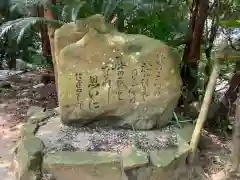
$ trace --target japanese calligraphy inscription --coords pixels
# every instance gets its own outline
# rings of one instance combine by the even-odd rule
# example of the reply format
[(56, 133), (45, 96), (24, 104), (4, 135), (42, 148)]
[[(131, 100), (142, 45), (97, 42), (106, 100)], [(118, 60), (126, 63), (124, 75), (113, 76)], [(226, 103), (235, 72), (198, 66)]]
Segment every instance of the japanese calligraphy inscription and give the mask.
[[(142, 35), (128, 35), (115, 31), (99, 33), (99, 28), (96, 32), (93, 27), (92, 30), (88, 32), (79, 40), (71, 43), (65, 47), (58, 46), (62, 48), (58, 50), (59, 54), (57, 59), (58, 77), (59, 104), (61, 111), (61, 115), (63, 123), (69, 123), (76, 120), (83, 124), (98, 118), (98, 116), (103, 116), (118, 117), (120, 126), (122, 125), (132, 127), (133, 124), (136, 129), (148, 129), (160, 124), (164, 124), (168, 123), (179, 97), (181, 93), (181, 79), (177, 64), (174, 61), (171, 50), (165, 44), (161, 42)], [(61, 41), (60, 36), (57, 41)]]

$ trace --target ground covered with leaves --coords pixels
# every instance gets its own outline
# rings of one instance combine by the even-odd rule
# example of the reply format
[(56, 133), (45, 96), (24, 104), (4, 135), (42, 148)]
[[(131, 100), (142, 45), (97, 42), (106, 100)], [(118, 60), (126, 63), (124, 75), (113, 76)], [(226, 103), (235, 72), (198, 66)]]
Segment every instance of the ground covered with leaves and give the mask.
[[(57, 97), (56, 88), (55, 84), (51, 83), (45, 85), (41, 83), (41, 79), (42, 71), (33, 71), (29, 72), (11, 76), (3, 82), (7, 83), (2, 86), (0, 82), (0, 180), (13, 180), (13, 177), (8, 176), (9, 167), (11, 163), (11, 150), (14, 146), (19, 137), (19, 132), (22, 125), (25, 121), (26, 112), (29, 106), (40, 106), (49, 109), (57, 107)], [(226, 138), (222, 138), (214, 135), (208, 132), (204, 131), (201, 139), (200, 146), (199, 145), (200, 151), (199, 156), (200, 160), (198, 161), (199, 173), (203, 179), (210, 179), (217, 180), (219, 177), (215, 174), (223, 170), (224, 166), (229, 158), (230, 152), (230, 141), (226, 140)]]

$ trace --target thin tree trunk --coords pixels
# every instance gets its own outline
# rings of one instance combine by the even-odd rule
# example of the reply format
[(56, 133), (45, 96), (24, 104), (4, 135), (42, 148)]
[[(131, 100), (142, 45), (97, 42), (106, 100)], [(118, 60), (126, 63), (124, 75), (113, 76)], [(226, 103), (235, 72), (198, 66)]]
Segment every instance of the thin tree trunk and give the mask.
[(233, 169), (236, 173), (237, 172), (239, 167), (240, 161), (240, 98), (239, 96), (236, 102), (236, 107), (235, 120), (235, 124), (233, 136), (233, 146), (232, 163), (232, 171)]
[(197, 83), (196, 77), (193, 77), (191, 70), (192, 69), (196, 71), (198, 70), (198, 63), (200, 59), (200, 49), (202, 36), (204, 29), (204, 24), (206, 20), (208, 12), (209, 6), (209, 0), (193, 0), (192, 11), (192, 13), (189, 25), (188, 37), (188, 41), (186, 44), (184, 51), (183, 57), (183, 61), (186, 65), (184, 69), (182, 69), (182, 73), (181, 73), (184, 84), (188, 89), (190, 91), (192, 91), (195, 87)]
[[(46, 59), (48, 62), (52, 64), (51, 55), (51, 50), (50, 41), (49, 39), (47, 25), (45, 24), (40, 24), (40, 30), (42, 45), (42, 51), (43, 55)], [(44, 17), (44, 8), (43, 6), (39, 6), (38, 5), (37, 10), (38, 17)]]
[(233, 144), (232, 157), (231, 155), (230, 166), (228, 167), (226, 167), (226, 175), (225, 180), (231, 179), (233, 180), (238, 179), (240, 178), (238, 175), (240, 163), (240, 97), (239, 95), (236, 101), (235, 119), (233, 135), (233, 141), (232, 139)]
[(194, 0), (193, 3), (193, 10), (192, 15), (190, 20), (189, 31), (189, 41), (186, 46), (184, 52), (183, 59), (185, 62), (193, 67), (197, 67), (197, 64), (200, 58), (200, 44), (204, 28), (204, 24), (207, 17), (207, 14), (209, 6), (209, 0)]
[(220, 119), (222, 120), (226, 120), (227, 116), (232, 113), (234, 109), (233, 106), (234, 103), (237, 98), (237, 93), (239, 92), (240, 78), (240, 72), (236, 72), (232, 77), (229, 83), (229, 87), (224, 96), (220, 104), (220, 106), (217, 115), (219, 115)]
[[(52, 56), (53, 62), (54, 67), (55, 65), (55, 58), (54, 43), (54, 38), (55, 28), (50, 26), (48, 26), (48, 34), (50, 42)], [(45, 9), (44, 14), (44, 16), (46, 19), (55, 20), (57, 19), (51, 10), (47, 9)], [(56, 0), (48, 0), (48, 2), (54, 5), (56, 5)]]
[[(56, 60), (55, 52), (54, 39), (55, 28), (50, 26), (48, 26), (48, 34), (50, 42), (52, 58), (54, 72), (55, 80), (56, 87), (58, 96), (59, 98), (58, 87), (58, 76)], [(45, 9), (44, 16), (47, 19), (53, 20), (57, 20), (57, 17), (55, 17), (54, 13), (49, 10), (50, 9)], [(56, 5), (56, 0), (48, 0), (48, 2), (54, 5)]]
[[(6, 58), (7, 57), (8, 68), (11, 70), (15, 70), (16, 68), (16, 56), (15, 52), (11, 51), (13, 50), (8, 50), (7, 54)], [(12, 40), (7, 41), (10, 42)], [(11, 43), (7, 44), (9, 45)], [(8, 47), (9, 48), (12, 46)]]

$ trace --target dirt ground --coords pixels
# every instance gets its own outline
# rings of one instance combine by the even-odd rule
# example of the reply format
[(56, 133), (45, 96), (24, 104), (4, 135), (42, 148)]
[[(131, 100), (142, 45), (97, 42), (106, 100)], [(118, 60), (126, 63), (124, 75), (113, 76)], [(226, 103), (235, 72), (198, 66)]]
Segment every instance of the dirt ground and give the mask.
[(54, 108), (57, 106), (56, 93), (56, 89), (55, 84), (41, 85), (40, 79), (41, 71), (33, 71), (35, 72), (30, 72), (19, 75), (15, 75), (10, 77), (7, 81), (11, 84), (11, 87), (5, 88), (0, 88), (0, 180), (14, 180), (10, 173), (8, 177), (8, 168), (11, 163), (11, 151), (19, 137), (19, 131), (21, 127), (25, 120), (25, 117), (28, 107), (33, 105), (40, 106), (46, 108)]
[[(12, 175), (8, 168), (11, 163), (11, 153), (14, 146), (19, 137), (19, 131), (22, 125), (25, 121), (25, 117), (28, 107), (34, 105), (41, 106), (45, 108), (52, 108), (57, 107), (56, 89), (55, 84), (41, 85), (40, 79), (41, 71), (33, 71), (35, 72), (30, 72), (19, 75), (15, 75), (8, 79), (8, 82), (12, 85), (8, 88), (0, 89), (0, 180), (14, 180)], [(227, 141), (211, 134), (204, 132), (203, 137), (200, 143), (200, 157), (199, 164), (204, 171), (202, 172), (205, 178), (206, 179), (210, 179), (217, 180), (216, 175), (214, 176), (217, 172), (221, 171), (229, 158), (230, 151), (229, 150), (231, 144)]]

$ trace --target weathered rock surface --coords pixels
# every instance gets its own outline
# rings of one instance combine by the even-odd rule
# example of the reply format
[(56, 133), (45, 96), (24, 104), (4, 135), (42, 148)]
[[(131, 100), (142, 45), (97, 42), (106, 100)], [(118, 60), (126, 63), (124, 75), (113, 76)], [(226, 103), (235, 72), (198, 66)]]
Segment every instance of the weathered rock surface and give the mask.
[(42, 180), (42, 163), (44, 152), (44, 147), (45, 147), (42, 141), (38, 138), (35, 135), (39, 126), (39, 124), (43, 120), (50, 116), (50, 112), (46, 111), (44, 113), (42, 107), (33, 106), (28, 109), (27, 116), (28, 120), (26, 124), (24, 124), (22, 128), (20, 133), (21, 137), (16, 146), (14, 149), (13, 156), (13, 160), (12, 167), (15, 174), (15, 176), (16, 180)]
[(177, 133), (185, 142), (190, 143), (194, 129), (194, 126), (193, 125), (189, 123), (184, 123), (186, 124), (182, 124), (182, 128), (177, 128), (175, 129)]
[(121, 162), (119, 155), (115, 153), (105, 152), (58, 152), (60, 153), (55, 153), (47, 155), (44, 159), (44, 168), (47, 172), (52, 174), (56, 180), (77, 180), (81, 179), (90, 180), (111, 180), (113, 179), (118, 180), (122, 180)]
[[(112, 176), (126, 180), (156, 180), (160, 178), (164, 180), (179, 180), (179, 174), (183, 172), (181, 170), (185, 165), (187, 156), (190, 150), (190, 146), (187, 144), (189, 133), (192, 129), (190, 125), (183, 126), (183, 129), (177, 129), (174, 127), (169, 127), (165, 129), (154, 131), (155, 130), (147, 131), (142, 130), (134, 132), (140, 136), (135, 137), (133, 132), (129, 132), (130, 130), (124, 129), (120, 130), (116, 129), (106, 129), (99, 127), (93, 127), (93, 125), (85, 128), (71, 127), (61, 124), (60, 117), (51, 117), (48, 121), (46, 125), (41, 126), (36, 134), (36, 136), (42, 140), (46, 146), (45, 150), (46, 154), (44, 161), (45, 174), (50, 174), (57, 180), (67, 179), (74, 180), (78, 178), (81, 174), (83, 178), (93, 180), (108, 179)], [(112, 164), (112, 161), (117, 164), (118, 169), (115, 169), (116, 166)], [(106, 172), (104, 167), (108, 167), (109, 174)], [(95, 167), (97, 174), (91, 168)], [(114, 154), (113, 159), (109, 155)], [(117, 156), (114, 155), (116, 152), (119, 152)], [(155, 145), (153, 139), (157, 140)], [(148, 136), (142, 136), (146, 133)], [(133, 141), (128, 141), (130, 139)]]
[(148, 153), (142, 151), (133, 146), (129, 146), (129, 147), (124, 148), (122, 152), (121, 153), (122, 161), (122, 165), (125, 171), (134, 169), (135, 168), (143, 167), (149, 163), (148, 157)]
[(39, 139), (32, 135), (26, 135), (20, 140), (19, 144), (14, 153), (13, 160), (13, 164), (16, 180), (41, 180), (42, 176), (42, 161), (43, 155), (44, 145)]
[(60, 180), (78, 180), (79, 178), (89, 180), (112, 180), (113, 178), (117, 180), (155, 180), (159, 179), (164, 180), (170, 180), (168, 179), (178, 180), (185, 166), (186, 158), (191, 147), (187, 143), (191, 126), (187, 125), (182, 129), (177, 129), (171, 126), (156, 130), (146, 131), (142, 130), (138, 131), (125, 129), (117, 129), (107, 128), (98, 124), (95, 126), (92, 125), (85, 128), (81, 127), (73, 127), (62, 124), (59, 116), (55, 116), (44, 120), (46, 124), (42, 124), (42, 115), (38, 116), (37, 107), (33, 107), (28, 111), (29, 119), (33, 116), (35, 121), (30, 120), (23, 126), (21, 133), (21, 138), (17, 147), (14, 152), (14, 169), (16, 176), (16, 180), (40, 180), (43, 176), (43, 179)]
[(168, 123), (177, 104), (181, 91), (181, 80), (178, 65), (178, 59), (171, 49), (160, 41), (152, 39), (146, 36), (140, 35), (125, 34), (116, 31), (105, 22), (102, 16), (96, 15), (86, 19), (78, 21), (77, 24), (71, 23), (63, 26), (55, 32), (56, 63), (57, 65), (59, 102), (62, 121), (67, 124), (76, 121), (81, 125), (97, 119), (109, 119), (118, 126), (139, 129), (150, 129), (156, 126), (161, 127)]
[(37, 124), (44, 121), (50, 117), (56, 114), (55, 110), (44, 110), (43, 108), (36, 106), (30, 106), (27, 112), (28, 122), (33, 124)]
[(166, 180), (178, 180), (182, 179), (187, 180), (187, 178), (185, 177), (181, 179), (181, 173), (185, 173), (187, 172), (185, 168), (187, 155), (190, 151), (190, 146), (183, 140), (179, 136), (179, 144), (178, 148), (162, 149), (163, 150), (153, 151), (150, 154), (150, 161), (152, 165), (153, 166), (144, 167), (137, 170), (136, 173), (135, 179), (138, 180), (159, 180), (157, 179)]

